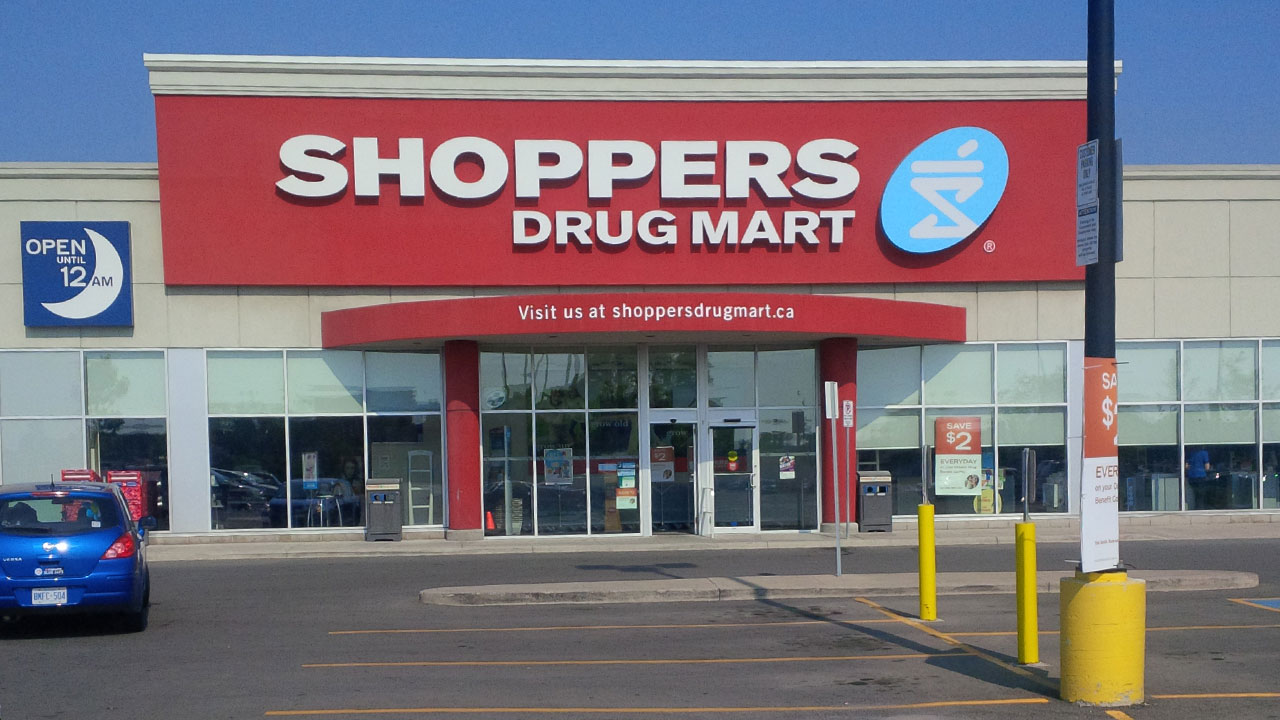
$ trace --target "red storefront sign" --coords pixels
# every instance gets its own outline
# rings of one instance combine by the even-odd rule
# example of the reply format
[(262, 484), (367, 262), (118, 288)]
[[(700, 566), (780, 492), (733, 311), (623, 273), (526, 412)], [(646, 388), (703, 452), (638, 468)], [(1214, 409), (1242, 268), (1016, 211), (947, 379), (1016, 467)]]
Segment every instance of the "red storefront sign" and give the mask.
[[(1074, 256), (1073, 170), (1084, 117), (1084, 101), (856, 102), (656, 102), (383, 99), (279, 97), (158, 96), (157, 121), (165, 280), (170, 285), (421, 286), (684, 285), (959, 282), (1080, 280)], [(921, 256), (892, 247), (880, 227), (881, 198), (891, 177), (913, 150), (938, 133), (961, 126), (980, 127), (998, 137), (1008, 155), (1008, 186), (988, 220), (956, 247)], [(944, 226), (963, 197), (954, 189), (929, 193)]]

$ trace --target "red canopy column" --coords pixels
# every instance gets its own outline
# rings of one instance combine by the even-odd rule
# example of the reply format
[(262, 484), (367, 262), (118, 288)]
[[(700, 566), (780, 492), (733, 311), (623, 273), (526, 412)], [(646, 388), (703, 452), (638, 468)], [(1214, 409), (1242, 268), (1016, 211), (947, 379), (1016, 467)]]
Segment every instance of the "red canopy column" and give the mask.
[(444, 382), (446, 413), (447, 472), (449, 500), (446, 536), (450, 539), (475, 539), (483, 536), (482, 521), (482, 497), (480, 463), (479, 370), (479, 348), (475, 341), (445, 341), (443, 348)]
[[(845, 467), (849, 468), (851, 494), (856, 494), (856, 442), (850, 430), (849, 455), (845, 455), (844, 431), (837, 411), (837, 440), (835, 448), (830, 447), (831, 432), (827, 421), (822, 419), (818, 430), (820, 442), (823, 447), (823, 471), (821, 492), (822, 502), (822, 524), (835, 523), (835, 500), (832, 493), (832, 474), (834, 470), (833, 450), (839, 460), (839, 477), (841, 500), (841, 520), (846, 523), (852, 521), (846, 515), (846, 507), (851, 513), (856, 513), (856, 499), (845, 499), (844, 483)], [(819, 344), (819, 359), (821, 379), (823, 383), (830, 381), (838, 383), (838, 392), (840, 400), (853, 400), (856, 407), (857, 359), (858, 343), (857, 338), (828, 338)], [(825, 418), (825, 407), (819, 407), (819, 419)], [(819, 386), (819, 400), (821, 405), (824, 397), (823, 388)]]

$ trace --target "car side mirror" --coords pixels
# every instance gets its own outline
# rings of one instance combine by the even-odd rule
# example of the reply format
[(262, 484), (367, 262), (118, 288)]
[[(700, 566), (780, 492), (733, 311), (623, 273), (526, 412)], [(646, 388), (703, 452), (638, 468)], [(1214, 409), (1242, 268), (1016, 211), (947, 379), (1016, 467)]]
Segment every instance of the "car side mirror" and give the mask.
[(139, 519), (138, 526), (141, 534), (145, 535), (146, 532), (155, 530), (158, 526), (158, 520), (153, 516), (146, 516)]

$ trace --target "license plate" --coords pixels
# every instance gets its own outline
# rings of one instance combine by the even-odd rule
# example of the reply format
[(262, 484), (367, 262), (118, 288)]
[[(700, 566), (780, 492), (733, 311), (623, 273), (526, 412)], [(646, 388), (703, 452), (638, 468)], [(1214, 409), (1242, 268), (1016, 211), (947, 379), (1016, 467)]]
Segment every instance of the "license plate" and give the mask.
[(32, 605), (52, 605), (65, 604), (67, 601), (67, 588), (37, 588), (32, 590)]

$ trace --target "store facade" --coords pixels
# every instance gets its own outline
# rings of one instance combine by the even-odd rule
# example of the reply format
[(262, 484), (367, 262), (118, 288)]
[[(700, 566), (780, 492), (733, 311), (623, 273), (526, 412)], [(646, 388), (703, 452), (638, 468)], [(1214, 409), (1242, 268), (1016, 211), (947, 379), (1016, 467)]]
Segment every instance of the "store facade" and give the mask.
[[(364, 483), (390, 479), (401, 483), (407, 527), (454, 537), (813, 531), (835, 520), (832, 467), (891, 471), (897, 514), (912, 515), (924, 489), (940, 513), (968, 517), (1019, 511), (1021, 449), (1037, 449), (1036, 512), (1073, 514), (1078, 488), (1083, 271), (1075, 266), (1074, 157), (1084, 131), (1084, 63), (673, 63), (147, 56), (157, 115), (158, 165), (0, 165), (0, 218), (12, 252), (0, 275), (0, 483), (47, 477), (68, 468), (143, 472), (151, 510), (172, 534), (332, 533), (361, 526)], [(1280, 171), (1272, 167), (1128, 168), (1125, 175), (1125, 261), (1117, 265), (1122, 511), (1274, 509), (1280, 432), (1280, 321), (1266, 310), (1280, 263), (1269, 242), (1280, 219)], [(974, 422), (976, 488), (935, 479), (937, 429), (957, 420)], [(831, 445), (820, 400), (827, 381), (857, 408), (854, 437)], [(1204, 450), (1206, 475), (1184, 462)]]

